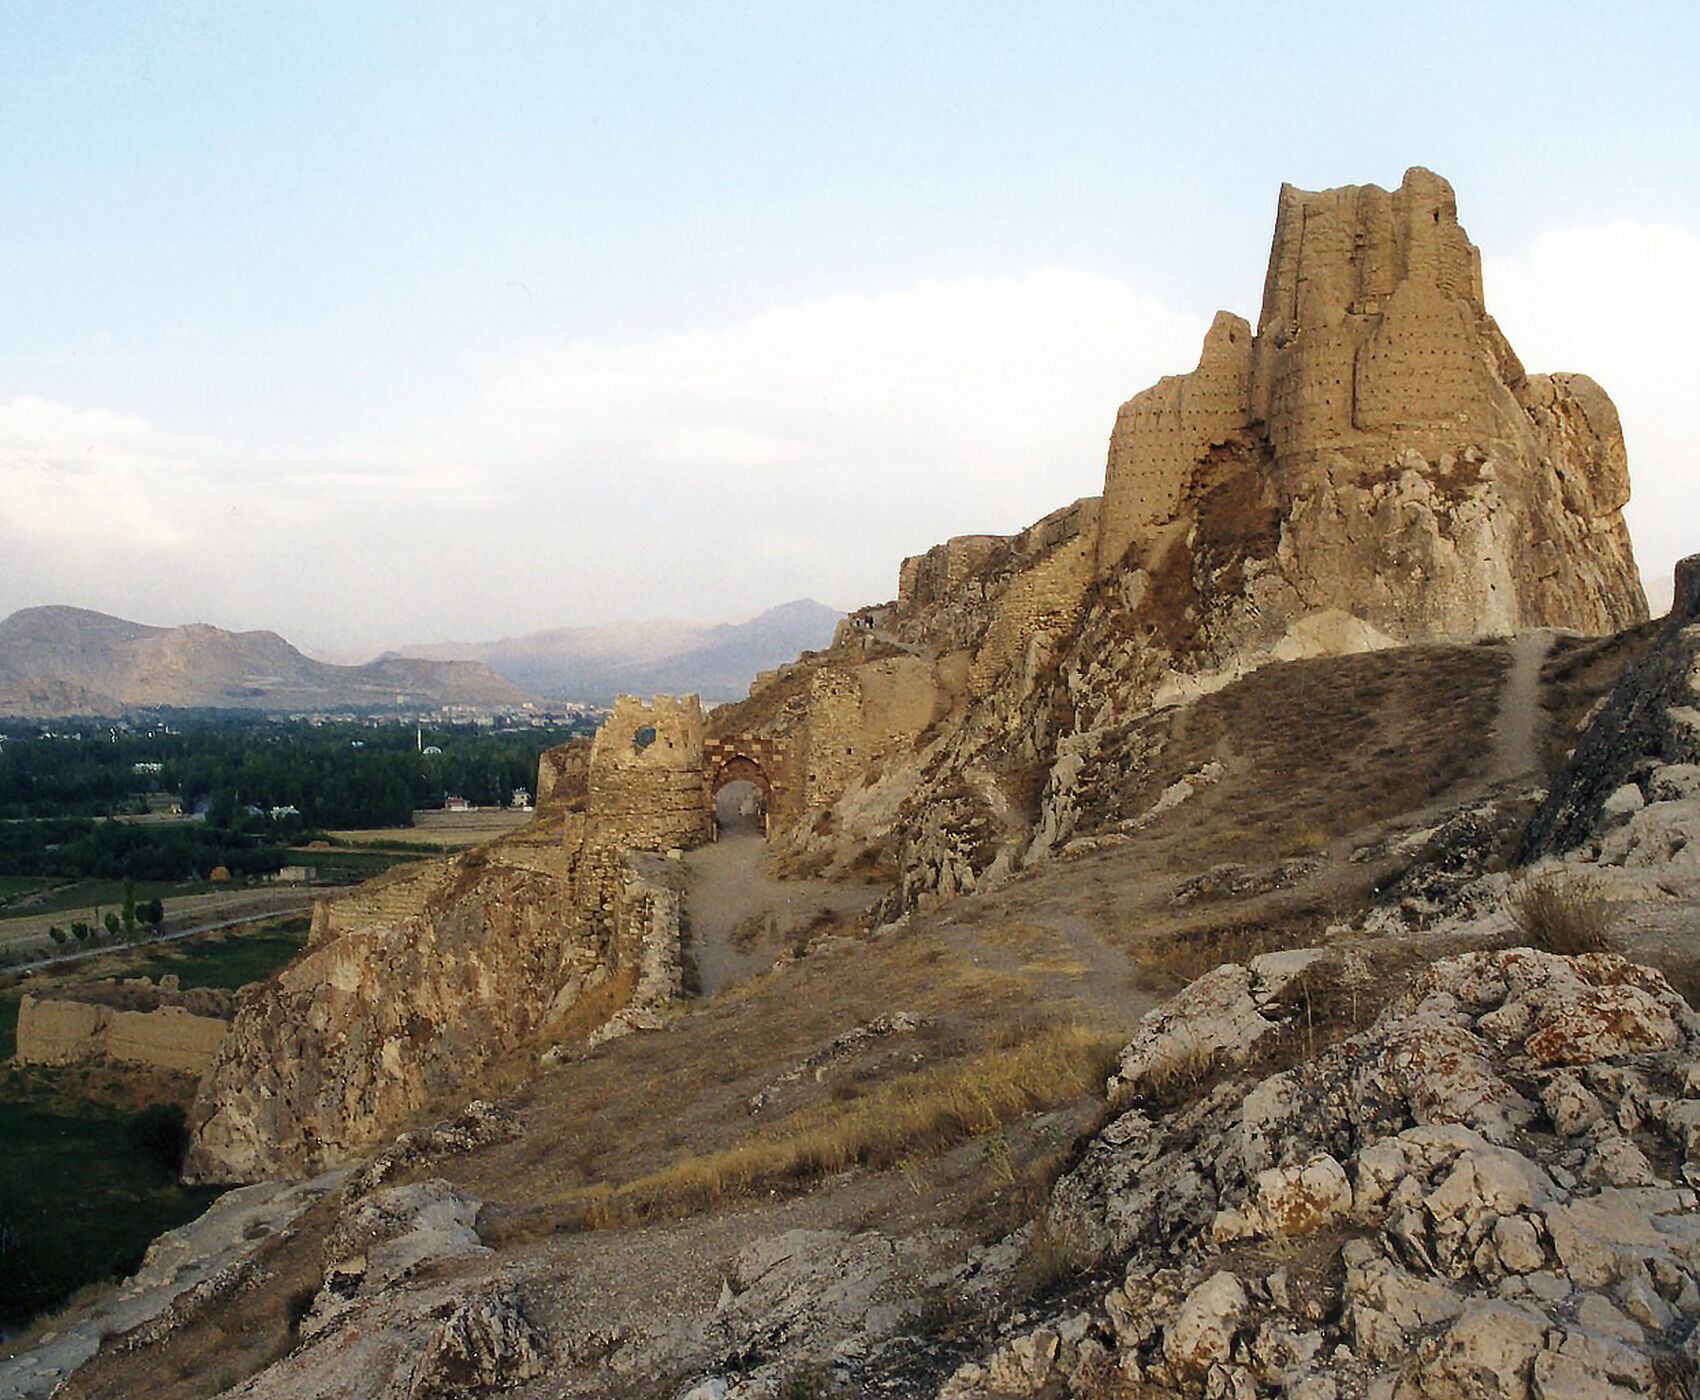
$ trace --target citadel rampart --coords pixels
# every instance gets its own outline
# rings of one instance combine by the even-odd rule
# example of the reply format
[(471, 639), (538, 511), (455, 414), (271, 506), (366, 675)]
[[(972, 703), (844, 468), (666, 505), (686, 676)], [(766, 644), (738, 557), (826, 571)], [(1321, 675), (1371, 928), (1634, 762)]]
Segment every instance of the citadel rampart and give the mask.
[(177, 992), (174, 977), (157, 987), (145, 979), (70, 989), (54, 997), (22, 996), (19, 1008), (16, 1059), (19, 1064), (68, 1065), (106, 1060), (198, 1076), (209, 1066), (235, 1012), (232, 994), (208, 989)]
[[(1628, 495), (1621, 429), (1607, 396), (1583, 375), (1528, 376), (1483, 304), (1480, 254), (1459, 225), (1453, 190), (1441, 176), (1413, 167), (1394, 191), (1367, 184), (1317, 192), (1282, 186), (1257, 332), (1229, 313), (1218, 313), (1193, 372), (1163, 380), (1122, 405), (1109, 446), (1096, 563), (1099, 576), (1165, 567), (1162, 555), (1221, 529), (1202, 517), (1218, 460), (1241, 462), (1240, 500), (1257, 501), (1283, 523), (1280, 535), (1266, 542), (1289, 595), (1253, 601), (1252, 617), (1278, 609), (1292, 623), (1305, 611), (1354, 615), (1393, 641), (1419, 641), (1546, 625), (1600, 632), (1637, 622), (1646, 612), (1619, 512)], [(1255, 559), (1256, 539), (1241, 538), (1239, 554)]]

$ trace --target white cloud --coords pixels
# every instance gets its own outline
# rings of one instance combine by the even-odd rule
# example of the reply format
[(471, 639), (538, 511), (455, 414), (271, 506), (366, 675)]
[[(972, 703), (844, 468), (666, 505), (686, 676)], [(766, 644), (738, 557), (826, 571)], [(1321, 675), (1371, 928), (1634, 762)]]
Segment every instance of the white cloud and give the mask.
[(1700, 346), (1693, 320), (1700, 305), (1700, 236), (1684, 228), (1619, 220), (1601, 226), (1547, 232), (1524, 255), (1486, 260), (1483, 269), (1487, 304), (1531, 372), (1582, 371), (1603, 385), (1619, 408), (1629, 452), (1632, 498), (1626, 513), (1654, 612), (1668, 606), (1674, 560), (1700, 549), (1700, 470), (1696, 470), (1689, 407), (1700, 379)]
[[(1193, 363), (1206, 324), (1103, 276), (1050, 267), (1021, 276), (929, 282), (910, 289), (770, 309), (739, 324), (627, 345), (530, 346), (477, 366), (465, 399), (406, 441), (349, 440), (330, 454), (191, 441), (126, 418), (23, 399), (0, 407), (0, 487), (8, 491), (3, 531), (16, 566), (0, 584), (0, 609), (65, 599), (162, 622), (201, 617), (230, 626), (271, 626), (305, 643), (342, 650), (452, 635), (490, 637), (554, 624), (648, 615), (732, 616), (807, 593), (846, 606), (890, 595), (900, 556), (953, 534), (1018, 528), (1075, 496), (1098, 490), (1115, 405), (1159, 375)], [(125, 541), (146, 541), (163, 567), (138, 574)], [(61, 546), (70, 538), (90, 544), (69, 567)]]
[[(899, 557), (955, 534), (1016, 529), (1076, 496), (1097, 491), (1116, 404), (1158, 378), (1193, 365), (1207, 323), (1097, 274), (1050, 267), (1020, 276), (962, 279), (770, 309), (741, 323), (625, 345), (531, 345), (474, 366), (463, 398), (403, 441), (348, 437), (332, 452), (189, 439), (131, 417), (24, 398), (0, 405), (0, 609), (64, 600), (162, 623), (202, 618), (233, 627), (273, 627), (305, 645), (347, 651), (442, 637), (488, 638), (566, 623), (658, 615), (735, 616), (806, 593), (845, 606), (891, 595)], [(1695, 548), (1700, 509), (1682, 412), (1700, 372), (1688, 319), (1700, 297), (1700, 239), (1685, 229), (1618, 223), (1545, 235), (1525, 254), (1486, 263), (1488, 302), (1530, 370), (1581, 369), (1605, 384), (1623, 413), (1635, 490), (1630, 520), (1651, 593), (1667, 595), (1670, 562)]]

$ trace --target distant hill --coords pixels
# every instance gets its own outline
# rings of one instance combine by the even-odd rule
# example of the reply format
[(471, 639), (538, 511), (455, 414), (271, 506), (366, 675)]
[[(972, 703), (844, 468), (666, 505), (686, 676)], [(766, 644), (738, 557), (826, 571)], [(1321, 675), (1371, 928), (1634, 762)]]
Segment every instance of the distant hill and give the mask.
[(794, 659), (802, 651), (827, 647), (842, 613), (811, 600), (798, 600), (771, 608), (747, 622), (714, 624), (662, 621), (607, 624), (593, 627), (553, 629), (488, 643), (457, 643), (403, 648), (402, 655), (416, 658), (481, 662), (516, 685), (551, 698), (603, 705), (621, 693), (698, 693), (710, 701), (742, 698), (756, 674)]
[(233, 633), (205, 624), (158, 628), (74, 607), (48, 606), (20, 610), (0, 623), (0, 714), (39, 717), (73, 714), (116, 714), (149, 707), (218, 708), (271, 712), (460, 705), (487, 709), (518, 708), (537, 699), (476, 661), (443, 661), (387, 656), (361, 666), (337, 666), (309, 659), (274, 632)]

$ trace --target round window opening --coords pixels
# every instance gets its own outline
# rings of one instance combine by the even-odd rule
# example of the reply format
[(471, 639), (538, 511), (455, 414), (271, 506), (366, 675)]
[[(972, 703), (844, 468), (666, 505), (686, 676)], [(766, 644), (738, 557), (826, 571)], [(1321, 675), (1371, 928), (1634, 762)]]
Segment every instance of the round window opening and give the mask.
[(632, 741), (635, 749), (644, 750), (657, 740), (657, 731), (654, 725), (646, 725), (639, 728), (634, 732)]

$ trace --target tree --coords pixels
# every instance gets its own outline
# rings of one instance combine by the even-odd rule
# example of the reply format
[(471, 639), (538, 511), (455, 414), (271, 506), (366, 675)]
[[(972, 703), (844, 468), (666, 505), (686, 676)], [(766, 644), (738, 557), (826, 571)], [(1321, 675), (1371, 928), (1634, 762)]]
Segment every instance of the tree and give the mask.
[(56, 945), (62, 946), (68, 941), (68, 936), (65, 930), (57, 925), (51, 925), (47, 931), (49, 936)]
[(127, 936), (133, 935), (137, 919), (134, 880), (126, 876), (123, 885), (122, 922)]
[(139, 914), (142, 919), (157, 933), (163, 923), (165, 914), (161, 898), (155, 896), (140, 906)]
[(122, 922), (118, 913), (112, 910), (107, 910), (103, 920), (105, 929), (110, 937), (117, 937)]
[(80, 942), (85, 942), (91, 937), (92, 931), (90, 925), (85, 921), (74, 921), (71, 925), (71, 934)]

